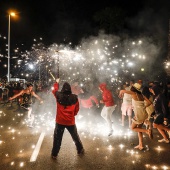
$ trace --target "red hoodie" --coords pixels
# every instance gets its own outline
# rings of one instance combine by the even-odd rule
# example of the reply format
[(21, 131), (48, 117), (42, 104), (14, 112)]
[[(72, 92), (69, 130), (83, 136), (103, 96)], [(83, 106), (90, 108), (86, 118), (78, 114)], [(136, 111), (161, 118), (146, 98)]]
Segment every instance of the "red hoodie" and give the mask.
[(99, 87), (102, 91), (102, 99), (106, 107), (113, 106), (114, 106), (114, 101), (111, 91), (107, 89), (106, 85), (107, 84), (103, 83), (99, 85)]
[[(54, 87), (54, 91), (53, 89), (52, 92), (54, 95), (56, 99), (57, 104), (57, 108), (56, 121), (58, 124), (65, 125), (74, 125), (75, 123), (75, 117), (77, 114), (79, 110), (79, 104), (78, 100), (77, 95), (72, 94), (71, 92), (71, 88), (69, 84), (67, 83), (64, 84), (62, 89), (60, 93), (59, 91), (58, 93), (59, 85), (58, 83), (55, 83), (53, 87)], [(65, 93), (64, 95), (65, 92), (70, 92), (68, 93), (66, 98), (64, 97)], [(68, 90), (70, 91), (67, 91)]]

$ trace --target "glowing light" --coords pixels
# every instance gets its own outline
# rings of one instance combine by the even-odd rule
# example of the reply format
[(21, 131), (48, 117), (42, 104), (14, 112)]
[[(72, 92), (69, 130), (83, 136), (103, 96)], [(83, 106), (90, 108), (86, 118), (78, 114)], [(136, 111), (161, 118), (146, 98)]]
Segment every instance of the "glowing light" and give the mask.
[(10, 13), (11, 16), (15, 16), (16, 14), (13, 12)]
[(36, 148), (35, 147), (35, 145), (32, 145), (32, 149)]
[(147, 164), (145, 165), (147, 169), (148, 168), (150, 167), (150, 164)]
[(157, 166), (153, 166), (152, 169), (154, 169), (154, 170), (159, 168), (155, 167)]
[(141, 44), (142, 44), (142, 41), (140, 39), (138, 43)]
[(20, 167), (23, 167), (24, 166), (24, 162), (21, 162), (20, 165)]
[(109, 145), (108, 148), (109, 150), (113, 150), (113, 149), (112, 145)]
[(14, 162), (11, 162), (11, 166), (15, 165), (14, 164)]
[(33, 64), (29, 64), (29, 68), (32, 69), (34, 69), (34, 65)]
[(123, 146), (125, 145), (121, 144), (119, 146), (121, 149), (125, 147)]
[(130, 63), (129, 61), (128, 66), (130, 66), (130, 67), (134, 65), (131, 61)]
[(168, 168), (168, 167), (164, 165), (162, 168), (164, 169), (162, 170), (167, 170)]
[(14, 133), (15, 131), (15, 129), (12, 129), (11, 132)]

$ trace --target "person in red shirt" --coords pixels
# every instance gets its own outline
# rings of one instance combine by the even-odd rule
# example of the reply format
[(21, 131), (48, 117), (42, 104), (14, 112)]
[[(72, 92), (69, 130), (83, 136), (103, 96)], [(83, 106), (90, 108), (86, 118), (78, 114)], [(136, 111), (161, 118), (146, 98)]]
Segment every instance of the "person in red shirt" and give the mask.
[(110, 132), (109, 132), (108, 136), (111, 136), (113, 132), (112, 123), (112, 113), (115, 109), (116, 105), (114, 104), (114, 100), (112, 94), (110, 90), (108, 90), (105, 83), (103, 83), (99, 85), (99, 90), (101, 91), (102, 95), (102, 100), (99, 100), (101, 101), (99, 102), (104, 104), (104, 106), (101, 112), (101, 116), (105, 119), (108, 124)]
[(90, 109), (95, 105), (98, 107), (99, 107), (99, 103), (97, 98), (93, 95), (89, 93), (86, 89), (87, 88), (82, 88), (81, 94), (78, 95), (78, 97), (81, 108)]
[(76, 146), (78, 155), (79, 154), (83, 154), (84, 153), (84, 149), (81, 141), (78, 134), (77, 129), (75, 122), (75, 117), (77, 114), (79, 110), (79, 102), (77, 96), (78, 95), (72, 94), (71, 87), (69, 83), (65, 82), (60, 92), (58, 91), (59, 87), (59, 80), (58, 78), (55, 84), (54, 84), (52, 92), (54, 95), (56, 99), (57, 104), (56, 123), (55, 129), (54, 131), (53, 146), (51, 154), (51, 156), (53, 159), (57, 159), (57, 156), (59, 152), (62, 140), (63, 135), (65, 128), (69, 131)]

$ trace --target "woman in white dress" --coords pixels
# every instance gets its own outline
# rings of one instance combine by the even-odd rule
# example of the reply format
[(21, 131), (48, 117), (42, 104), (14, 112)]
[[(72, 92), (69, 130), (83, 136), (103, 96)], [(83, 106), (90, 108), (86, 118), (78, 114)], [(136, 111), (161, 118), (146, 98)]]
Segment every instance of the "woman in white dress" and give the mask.
[[(123, 98), (122, 97), (124, 93), (130, 94), (132, 97), (132, 106), (134, 113), (134, 117), (132, 118), (132, 122), (131, 129), (136, 132), (138, 132), (139, 145), (135, 146), (136, 149), (142, 150), (144, 149), (143, 142), (143, 132), (147, 133), (151, 139), (153, 138), (152, 131), (152, 129), (146, 129), (142, 128), (144, 122), (148, 117), (148, 115), (146, 111), (146, 107), (147, 107), (152, 104), (151, 103), (145, 96), (143, 96), (140, 90), (141, 89), (141, 85), (138, 83), (134, 83), (136, 84), (133, 84), (130, 90), (130, 91), (125, 90), (121, 90), (119, 94), (119, 97)], [(147, 103), (147, 105), (143, 102), (146, 101)]]

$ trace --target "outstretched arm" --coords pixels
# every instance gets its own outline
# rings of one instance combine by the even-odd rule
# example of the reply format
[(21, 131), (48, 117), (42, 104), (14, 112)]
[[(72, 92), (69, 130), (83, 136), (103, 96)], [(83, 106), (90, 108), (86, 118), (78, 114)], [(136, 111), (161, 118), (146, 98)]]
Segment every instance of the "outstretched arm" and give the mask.
[(9, 98), (9, 100), (12, 100), (16, 98), (24, 93), (24, 90), (21, 91), (21, 92), (17, 94), (12, 97)]
[(43, 103), (43, 101), (33, 90), (32, 95), (37, 98), (40, 102), (41, 103)]
[(95, 103), (97, 107), (99, 107), (99, 103), (96, 97), (94, 96), (89, 97), (91, 98), (91, 101), (92, 99)]
[(132, 95), (134, 94), (134, 92), (126, 90), (120, 90), (119, 95), (120, 98), (122, 98), (124, 93), (126, 93)]

